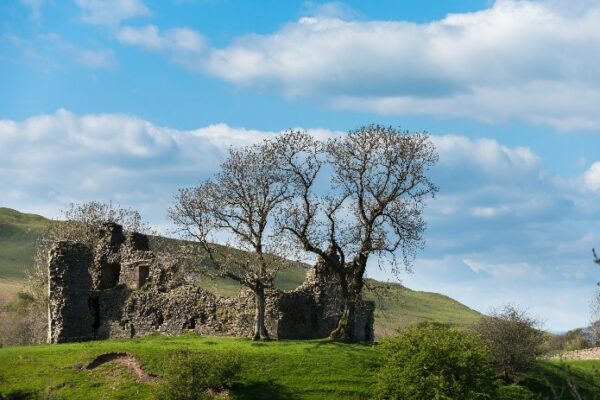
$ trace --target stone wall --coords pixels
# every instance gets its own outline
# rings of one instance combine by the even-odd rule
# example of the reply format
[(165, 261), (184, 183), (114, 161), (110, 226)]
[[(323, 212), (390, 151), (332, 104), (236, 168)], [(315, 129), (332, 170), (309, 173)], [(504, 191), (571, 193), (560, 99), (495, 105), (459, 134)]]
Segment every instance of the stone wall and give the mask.
[[(243, 288), (236, 297), (220, 297), (197, 286), (176, 280), (176, 267), (161, 264), (150, 249), (147, 236), (137, 233), (124, 233), (121, 226), (116, 224), (105, 224), (94, 252), (82, 243), (60, 242), (51, 249), (49, 267), (50, 289), (49, 324), (49, 341), (55, 343), (96, 339), (134, 337), (157, 333), (172, 335), (184, 332), (196, 332), (202, 335), (221, 336), (252, 336), (255, 309), (253, 292)], [(336, 280), (321, 264), (309, 270), (305, 282), (293, 291), (270, 290), (266, 294), (266, 327), (271, 337), (283, 339), (303, 339), (327, 337), (337, 324), (341, 313), (342, 305)], [(373, 302), (365, 302), (359, 309), (355, 335), (360, 341), (373, 341)]]

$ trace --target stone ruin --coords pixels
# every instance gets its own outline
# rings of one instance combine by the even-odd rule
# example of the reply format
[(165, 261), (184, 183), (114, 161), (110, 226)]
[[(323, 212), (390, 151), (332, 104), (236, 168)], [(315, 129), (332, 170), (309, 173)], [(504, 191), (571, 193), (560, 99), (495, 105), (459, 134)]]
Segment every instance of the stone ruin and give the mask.
[[(57, 242), (50, 251), (49, 268), (49, 317), (48, 342), (55, 343), (114, 338), (130, 338), (157, 333), (172, 335), (188, 332), (195, 332), (201, 335), (251, 337), (253, 332), (255, 309), (253, 292), (242, 289), (236, 297), (218, 296), (198, 286), (176, 278), (176, 267), (161, 264), (150, 247), (148, 236), (139, 233), (125, 232), (119, 224), (109, 223), (103, 225), (97, 245), (93, 250), (84, 244), (70, 241)], [(319, 264), (308, 270), (305, 281), (292, 291), (271, 290), (266, 293), (266, 327), (271, 337), (282, 339), (304, 339), (325, 338), (336, 327), (342, 312), (342, 304), (336, 279), (323, 265)], [(365, 301), (357, 311), (355, 338), (369, 342), (373, 340), (374, 303)]]

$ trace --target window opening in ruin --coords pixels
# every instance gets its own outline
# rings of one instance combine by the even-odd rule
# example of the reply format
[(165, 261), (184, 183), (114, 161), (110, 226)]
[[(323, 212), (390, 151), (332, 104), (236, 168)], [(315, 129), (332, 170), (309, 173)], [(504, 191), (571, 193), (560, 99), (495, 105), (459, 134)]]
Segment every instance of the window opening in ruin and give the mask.
[(100, 289), (107, 289), (115, 287), (119, 282), (121, 267), (119, 263), (107, 263), (102, 267), (101, 272), (101, 280)]
[(189, 329), (195, 329), (196, 327), (196, 320), (195, 318), (191, 318), (189, 322)]

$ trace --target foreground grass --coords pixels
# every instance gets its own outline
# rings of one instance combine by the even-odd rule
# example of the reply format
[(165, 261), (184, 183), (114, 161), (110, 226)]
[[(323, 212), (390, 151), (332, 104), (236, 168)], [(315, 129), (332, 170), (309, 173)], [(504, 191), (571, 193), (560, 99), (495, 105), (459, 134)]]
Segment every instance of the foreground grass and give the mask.
[(542, 396), (542, 398), (571, 400), (595, 400), (600, 399), (600, 360), (580, 360), (576, 361), (548, 361), (540, 363), (532, 372), (523, 375), (521, 384), (528, 387), (531, 391)]
[(244, 339), (203, 337), (192, 335), (184, 335), (174, 338), (155, 336), (140, 339), (100, 341), (83, 343), (56, 345), (41, 345), (0, 349), (0, 393), (16, 395), (20, 394), (25, 398), (85, 399), (123, 399), (127, 398), (152, 399), (158, 383), (136, 383), (125, 368), (109, 363), (91, 371), (80, 368), (99, 355), (110, 352), (127, 352), (135, 356), (147, 372), (160, 376), (164, 374), (166, 362), (173, 351), (185, 349), (202, 352), (221, 352), (234, 351), (239, 355), (242, 365), (241, 381), (231, 390), (233, 399), (369, 399), (373, 380), (373, 373), (377, 366), (377, 353), (372, 346), (335, 344), (323, 341), (278, 341), (259, 343)]
[[(326, 341), (278, 341), (258, 343), (246, 339), (205, 337), (187, 334), (177, 337), (154, 336), (136, 339), (100, 341), (70, 344), (0, 348), (0, 393), (23, 399), (152, 399), (157, 390), (172, 351), (187, 349), (196, 352), (236, 352), (242, 364), (240, 380), (232, 388), (231, 399), (292, 399), (370, 399), (373, 387), (375, 374), (380, 362), (379, 346), (337, 344)], [(577, 386), (582, 399), (600, 399), (600, 361), (572, 361), (565, 364), (557, 362), (544, 362), (533, 372), (524, 376), (520, 384), (528, 387), (543, 399), (554, 399), (552, 389), (563, 399), (577, 399), (569, 390), (569, 381)], [(126, 368), (109, 362), (91, 371), (82, 368), (96, 357), (109, 352), (126, 352), (135, 356), (146, 372), (159, 376), (156, 382), (138, 384)]]

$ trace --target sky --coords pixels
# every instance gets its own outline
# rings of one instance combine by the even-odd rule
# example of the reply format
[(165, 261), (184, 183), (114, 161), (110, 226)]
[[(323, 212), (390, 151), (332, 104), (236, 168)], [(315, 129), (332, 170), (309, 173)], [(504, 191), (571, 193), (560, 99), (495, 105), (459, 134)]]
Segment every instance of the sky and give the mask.
[[(556, 332), (586, 325), (590, 320), (590, 303), (600, 278), (600, 268), (592, 262), (591, 248), (600, 246), (600, 0), (395, 1), (347, 2), (218, 0), (25, 0), (0, 2), (0, 205), (55, 218), (72, 202), (109, 201), (140, 210), (144, 218), (166, 233), (170, 228), (166, 212), (178, 188), (192, 186), (215, 173), (228, 147), (248, 144), (290, 128), (300, 128), (323, 138), (373, 122), (430, 134), (441, 159), (430, 174), (441, 190), (425, 209), (427, 245), (414, 262), (413, 271), (399, 277), (411, 289), (440, 292), (484, 313), (508, 303), (522, 306)], [(373, 263), (367, 273), (380, 280), (393, 279)]]

